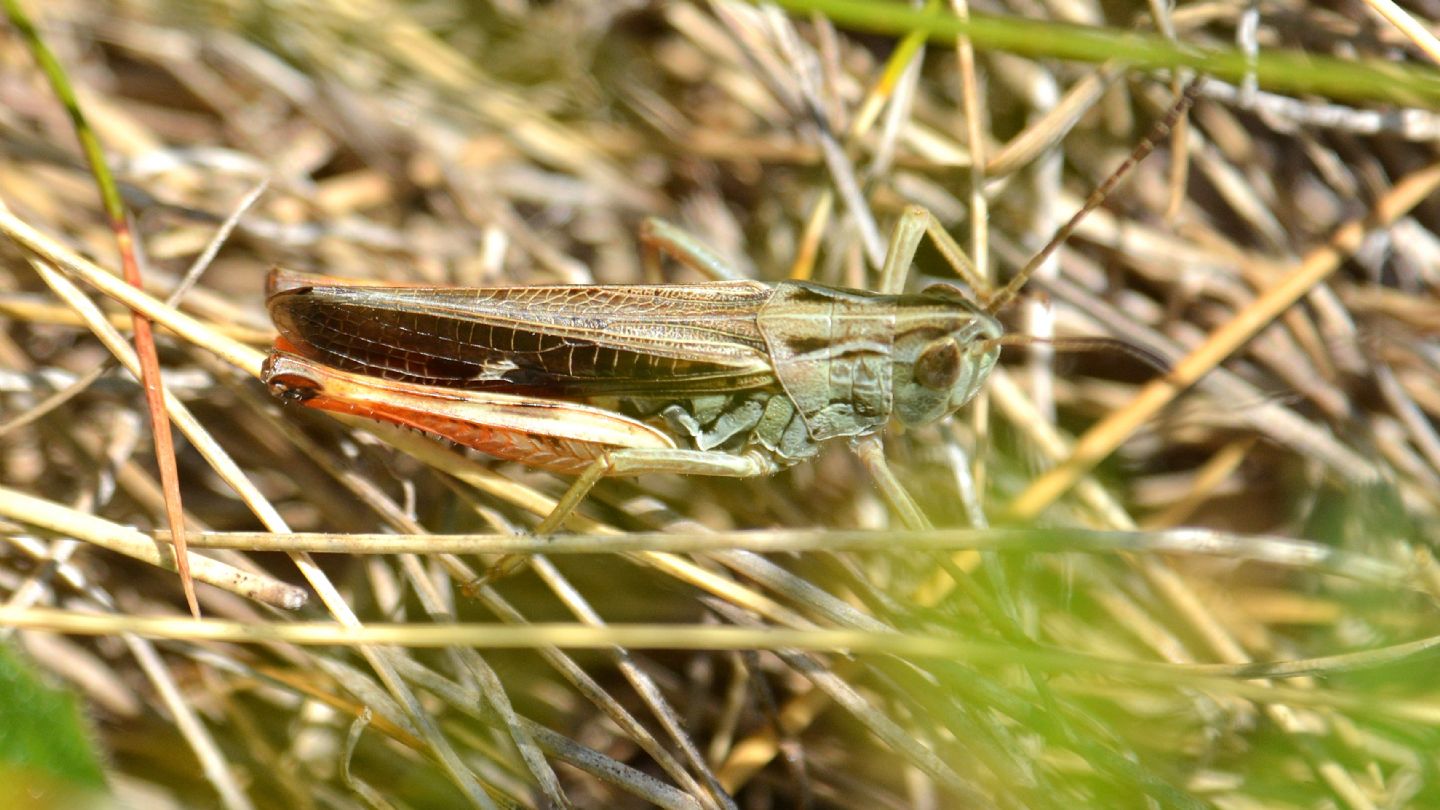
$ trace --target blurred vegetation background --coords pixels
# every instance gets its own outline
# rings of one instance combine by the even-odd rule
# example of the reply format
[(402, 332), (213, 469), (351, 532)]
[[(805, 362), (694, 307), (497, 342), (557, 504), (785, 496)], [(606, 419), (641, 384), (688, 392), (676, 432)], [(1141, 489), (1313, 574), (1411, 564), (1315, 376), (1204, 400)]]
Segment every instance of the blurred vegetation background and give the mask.
[[(761, 555), (716, 542), (704, 553), (554, 554), (475, 594), (462, 589), (488, 561), (475, 555), (380, 555), (205, 551), (279, 593), (320, 595), (294, 611), (201, 585), (205, 616), (264, 629), (306, 619), (408, 624), (586, 622), (602, 649), (564, 652), (539, 628), (529, 649), (370, 647), (217, 641), (139, 621), (185, 615), (173, 572), (81, 543), (165, 527), (141, 391), (7, 238), (0, 247), (0, 621), (31, 675), (72, 689), (90, 716), (88, 732), (26, 685), (0, 695), (0, 727), (23, 705), (51, 713), (58, 738), (92, 741), (116, 806), (1045, 807), (1440, 807), (1440, 700), (1427, 640), (1437, 633), (1432, 545), (1440, 534), (1440, 263), (1435, 52), (1425, 24), (1440, 8), (1357, 3), (985, 3), (975, 44), (952, 38), (956, 7), (814, 2), (814, 10), (725, 2), (50, 0), (28, 4), (120, 178), (155, 295), (166, 297), (231, 219), (234, 226), (177, 307), (202, 321), (198, 335), (159, 337), (166, 382), (255, 487), (243, 500), (193, 441), (178, 448), (185, 507), (196, 530), (361, 533), (525, 533), (567, 480), (279, 405), (219, 344), (227, 338), (263, 350), (272, 338), (261, 287), (271, 265), (357, 278), (468, 285), (644, 282), (635, 233), (647, 215), (678, 222), (749, 278), (871, 287), (887, 231), (907, 204), (926, 206), (984, 269), (1003, 281), (1044, 243), (1171, 107), (1187, 66), (1211, 69), (1191, 113), (1040, 272), (1003, 319), (1018, 334), (1117, 338), (1199, 378), (1146, 413), (1136, 396), (1162, 374), (1124, 352), (1053, 353), (1043, 343), (1008, 350), (985, 399), (940, 426), (885, 434), (889, 460), (937, 530), (903, 532), (845, 442), (774, 478), (739, 481), (668, 477), (605, 481), (583, 508), (593, 531), (646, 531), (657, 547), (744, 528), (809, 550)], [(0, 198), (14, 217), (105, 267), (117, 267), (115, 242), (66, 114), (14, 28), (0, 28)], [(53, 780), (96, 784), (86, 757), (22, 749), (0, 764), (0, 794), (64, 807)], [(697, 625), (751, 628), (756, 642), (716, 650), (605, 647), (604, 624), (668, 623), (680, 649)], [(914, 643), (909, 650), (763, 649), (768, 628), (857, 631)], [(1104, 451), (1050, 498), (1033, 489), (1081, 436)], [(918, 257), (911, 285), (958, 281), (928, 243)], [(78, 636), (46, 606), (110, 617), (110, 631)], [(913, 15), (929, 14), (934, 36), (905, 36)], [(702, 280), (670, 265), (665, 281)]]

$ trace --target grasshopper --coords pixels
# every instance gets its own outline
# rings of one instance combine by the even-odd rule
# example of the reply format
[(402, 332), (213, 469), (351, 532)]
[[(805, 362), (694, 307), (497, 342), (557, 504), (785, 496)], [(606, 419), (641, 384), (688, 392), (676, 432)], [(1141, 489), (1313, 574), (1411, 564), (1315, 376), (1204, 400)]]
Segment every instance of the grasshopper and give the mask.
[[(376, 418), (419, 429), (488, 454), (591, 481), (601, 476), (663, 472), (738, 477), (767, 475), (813, 456), (825, 440), (874, 434), (895, 418), (907, 426), (928, 424), (963, 406), (979, 391), (999, 355), (1002, 330), (996, 318), (952, 288), (940, 284), (920, 294), (873, 293), (802, 282), (727, 281), (695, 284), (457, 288), (371, 286), (276, 270), (269, 277), (268, 308), (282, 338), (266, 365), (263, 379), (281, 398), (316, 408)], [(681, 245), (671, 225), (650, 221), (641, 239), (648, 244)], [(680, 259), (696, 265), (715, 261), (702, 247), (688, 244)], [(893, 266), (904, 268), (919, 241), (912, 237), (908, 249), (892, 249)], [(934, 223), (917, 209), (906, 214), (906, 223)], [(602, 397), (612, 408), (585, 404)]]
[[(735, 477), (764, 476), (812, 457), (826, 440), (871, 438), (893, 419), (910, 428), (937, 421), (960, 409), (981, 390), (1007, 339), (995, 314), (1014, 298), (1028, 277), (1171, 127), (1193, 100), (1192, 88), (1024, 269), (992, 297), (972, 300), (957, 288), (937, 283), (914, 295), (902, 292), (914, 255), (927, 234), (959, 276), (978, 292), (985, 286), (959, 246), (925, 208), (906, 208), (892, 234), (876, 292), (804, 282), (719, 281), (693, 284), (460, 288), (374, 284), (274, 270), (268, 280), (267, 308), (281, 336), (264, 369), (263, 380), (284, 401), (406, 425), (500, 458), (579, 477), (536, 531), (554, 531), (601, 477), (665, 473)], [(647, 266), (656, 269), (664, 255), (713, 277), (733, 276), (718, 257), (675, 226), (649, 219), (639, 234)], [(902, 515), (914, 506), (892, 503)]]

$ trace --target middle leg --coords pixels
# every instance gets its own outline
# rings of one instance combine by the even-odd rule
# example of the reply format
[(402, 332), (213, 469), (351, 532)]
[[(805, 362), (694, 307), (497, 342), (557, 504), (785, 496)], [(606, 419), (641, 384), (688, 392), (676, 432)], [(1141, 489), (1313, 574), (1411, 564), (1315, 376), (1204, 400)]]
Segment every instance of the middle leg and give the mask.
[(886, 294), (898, 294), (903, 292), (907, 277), (922, 238), (928, 234), (938, 250), (962, 280), (970, 287), (981, 305), (986, 304), (991, 287), (983, 275), (931, 212), (922, 206), (907, 206), (893, 230), (881, 272), (877, 291)]

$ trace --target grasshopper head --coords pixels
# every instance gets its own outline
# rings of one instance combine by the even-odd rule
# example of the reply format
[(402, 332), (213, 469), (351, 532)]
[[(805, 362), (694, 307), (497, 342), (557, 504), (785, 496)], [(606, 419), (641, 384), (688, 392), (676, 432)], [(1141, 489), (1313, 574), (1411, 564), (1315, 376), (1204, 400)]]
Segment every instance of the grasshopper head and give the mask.
[(906, 426), (926, 424), (940, 419), (965, 405), (981, 388), (997, 360), (1001, 349), (997, 341), (1004, 331), (999, 322), (956, 289), (936, 284), (917, 297), (929, 305), (914, 308), (899, 317), (893, 367), (894, 414)]

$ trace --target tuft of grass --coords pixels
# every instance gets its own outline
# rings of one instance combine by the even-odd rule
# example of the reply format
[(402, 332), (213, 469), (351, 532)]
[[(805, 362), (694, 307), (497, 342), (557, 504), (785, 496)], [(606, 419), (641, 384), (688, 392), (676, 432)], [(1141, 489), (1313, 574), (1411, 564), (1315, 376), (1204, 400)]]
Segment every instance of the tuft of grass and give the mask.
[[(1395, 807), (1439, 805), (1440, 697), (1432, 677), (1440, 501), (1440, 361), (1435, 80), (1424, 30), (1378, 0), (1373, 21), (1321, 7), (1072, 7), (1046, 20), (1025, 4), (732, 3), (193, 2), (36, 3), (36, 30), (64, 66), (133, 218), (148, 295), (117, 280), (113, 229), (95, 196), (65, 113), (14, 31), (0, 30), (0, 495), (0, 622), (36, 663), (84, 697), (116, 801), (244, 808), (333, 805), (586, 807), (933, 806)], [(1040, 271), (1003, 316), (1009, 331), (1043, 339), (1010, 349), (977, 403), (938, 426), (885, 432), (881, 451), (932, 527), (904, 529), (845, 443), (770, 479), (730, 481), (664, 476), (603, 481), (562, 536), (531, 535), (569, 480), (459, 451), (414, 434), (280, 407), (255, 379), (272, 335), (260, 289), (270, 265), (376, 280), (470, 285), (647, 282), (634, 235), (646, 215), (675, 220), (749, 278), (872, 286), (889, 229), (908, 205), (925, 205), (997, 287), (1017, 270), (1142, 139), (1196, 67), (1207, 73), (1195, 109)], [(114, 298), (154, 319), (171, 418), (186, 438), (178, 457), (203, 623), (185, 619), (157, 478), (134, 372)], [(481, 588), (472, 582), (500, 554), (533, 553), (526, 571)], [(1124, 340), (1132, 353), (1052, 353), (1045, 338)], [(920, 250), (911, 285), (959, 281), (928, 243)], [(85, 738), (13, 727), (21, 744)], [(665, 281), (702, 280), (667, 265)]]

